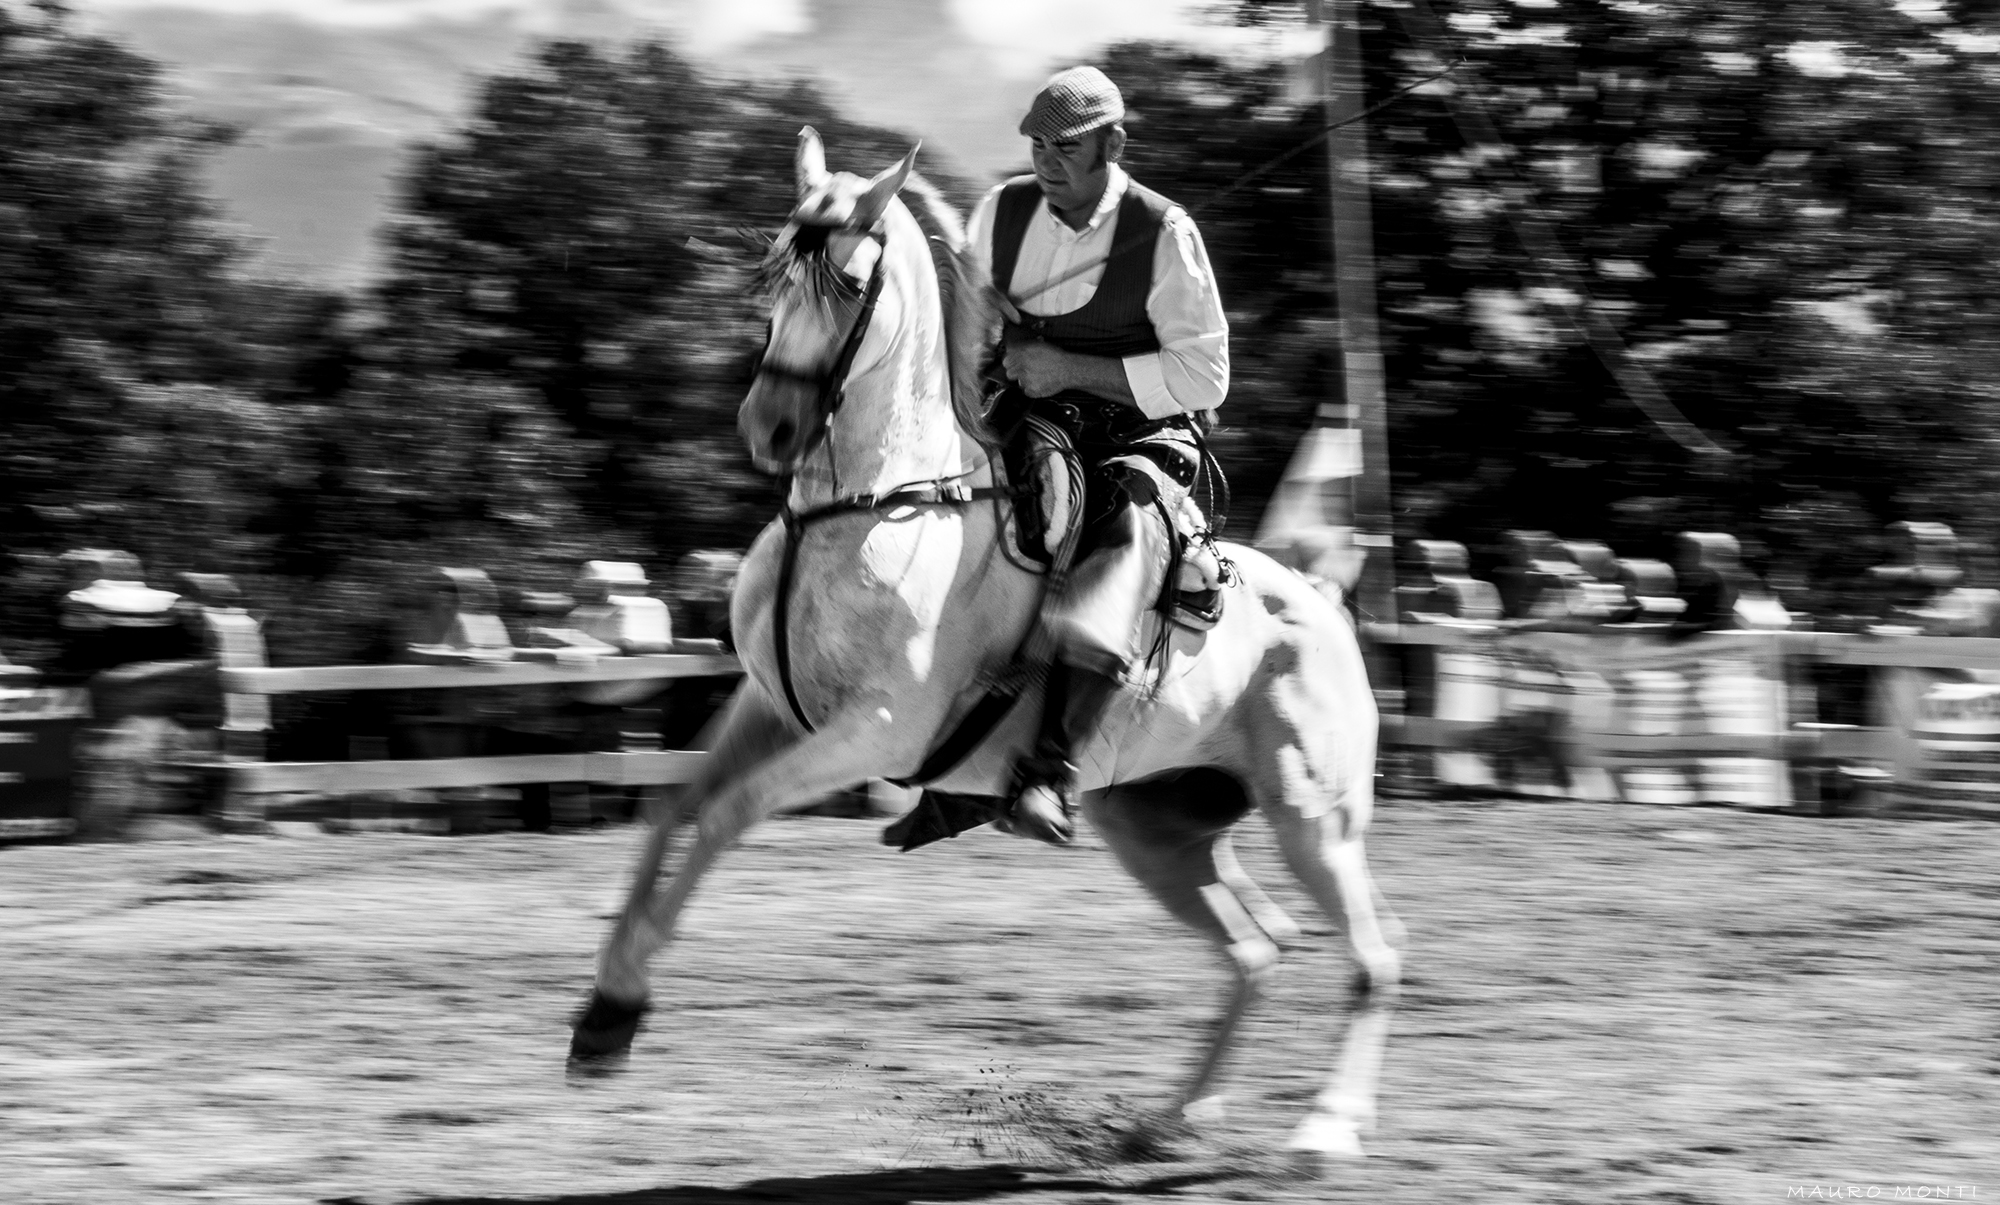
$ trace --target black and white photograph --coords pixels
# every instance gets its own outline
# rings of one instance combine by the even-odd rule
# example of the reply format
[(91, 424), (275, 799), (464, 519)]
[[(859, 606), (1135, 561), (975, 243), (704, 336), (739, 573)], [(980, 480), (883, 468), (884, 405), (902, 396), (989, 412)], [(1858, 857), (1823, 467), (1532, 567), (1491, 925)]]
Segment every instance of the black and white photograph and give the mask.
[(1984, 0), (0, 0), (0, 1203), (7, 1205), (1437, 1205), (1747, 1205), (1796, 1201), (2000, 1201), (2000, 5)]

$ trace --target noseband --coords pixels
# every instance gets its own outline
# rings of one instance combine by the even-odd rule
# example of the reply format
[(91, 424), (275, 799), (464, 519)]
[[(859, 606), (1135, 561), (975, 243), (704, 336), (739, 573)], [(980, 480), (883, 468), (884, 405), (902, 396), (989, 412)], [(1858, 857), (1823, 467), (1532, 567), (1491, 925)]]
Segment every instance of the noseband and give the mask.
[(812, 443), (800, 451), (799, 456), (807, 454), (826, 438), (831, 420), (844, 403), (846, 382), (854, 360), (871, 324), (883, 286), (887, 239), (880, 222), (867, 233), (880, 250), (866, 283), (860, 309), (836, 356), (828, 367), (814, 374), (772, 363), (768, 355), (771, 337), (768, 333), (764, 353), (760, 355), (755, 378), (769, 377), (808, 386), (817, 393), (816, 412), (821, 422)]

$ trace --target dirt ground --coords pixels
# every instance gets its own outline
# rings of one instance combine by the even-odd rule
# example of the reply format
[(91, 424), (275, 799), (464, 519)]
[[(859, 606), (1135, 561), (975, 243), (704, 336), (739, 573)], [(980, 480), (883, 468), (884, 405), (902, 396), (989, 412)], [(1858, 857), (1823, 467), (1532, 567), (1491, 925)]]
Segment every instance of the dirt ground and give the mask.
[(585, 835), (220, 837), (155, 821), (154, 839), (126, 844), (0, 848), (0, 1202), (530, 1202), (573, 1205), (1182, 1201), (1773, 1202), (1861, 1187), (2000, 1195), (2000, 828), (1976, 821), (1812, 819), (1721, 810), (1528, 801), (1383, 804), (1371, 846), (1379, 881), (1409, 930), (1409, 979), (1394, 1032), (1371, 1159), (1319, 1184), (1289, 1179), (1275, 1153), (1332, 1060), (1348, 975), (1325, 927), (1276, 868), (1260, 821), (1245, 826), (1245, 862), (1308, 929), (1248, 1030), (1225, 1123), (1136, 1160), (1113, 1158), (1115, 1129), (1166, 1097), (1221, 995), (1219, 967), (1118, 873), (1098, 844), (1057, 852), (982, 831), (909, 856), (881, 849), (868, 822), (806, 818), (769, 824), (733, 853), (690, 913), (684, 941), (656, 975), (656, 1012), (623, 1074), (572, 1084), (562, 1071), (568, 1019), (588, 986), (594, 950), (639, 838), (634, 828)]

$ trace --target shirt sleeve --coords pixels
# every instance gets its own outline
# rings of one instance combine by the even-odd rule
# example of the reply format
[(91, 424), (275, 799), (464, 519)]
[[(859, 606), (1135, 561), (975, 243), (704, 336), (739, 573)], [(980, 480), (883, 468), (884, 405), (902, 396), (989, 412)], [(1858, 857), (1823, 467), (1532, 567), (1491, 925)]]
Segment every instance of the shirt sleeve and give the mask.
[(1178, 413), (1214, 409), (1225, 399), (1229, 382), (1228, 329), (1216, 282), (1200, 233), (1184, 210), (1176, 206), (1167, 211), (1156, 243), (1147, 310), (1162, 348), (1158, 351), (1123, 358), (1124, 372), (1138, 407), (1150, 418), (1164, 418)]

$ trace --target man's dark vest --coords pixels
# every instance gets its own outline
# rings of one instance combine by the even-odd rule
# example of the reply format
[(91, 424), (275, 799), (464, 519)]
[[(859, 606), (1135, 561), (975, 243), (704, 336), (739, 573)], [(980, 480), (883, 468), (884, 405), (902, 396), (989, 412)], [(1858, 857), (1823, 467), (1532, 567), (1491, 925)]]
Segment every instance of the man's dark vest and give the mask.
[[(1043, 318), (1022, 312), (1025, 327), (1054, 346), (1074, 353), (1121, 358), (1160, 350), (1161, 345), (1146, 310), (1157, 238), (1172, 201), (1130, 180), (1118, 207), (1110, 257), (1094, 294), (1086, 305), (1067, 313)], [(1010, 295), (1021, 242), (1043, 196), (1033, 176), (1023, 176), (1005, 185), (998, 201), (993, 232), (993, 281)], [(1046, 282), (1021, 282), (1031, 289)]]

